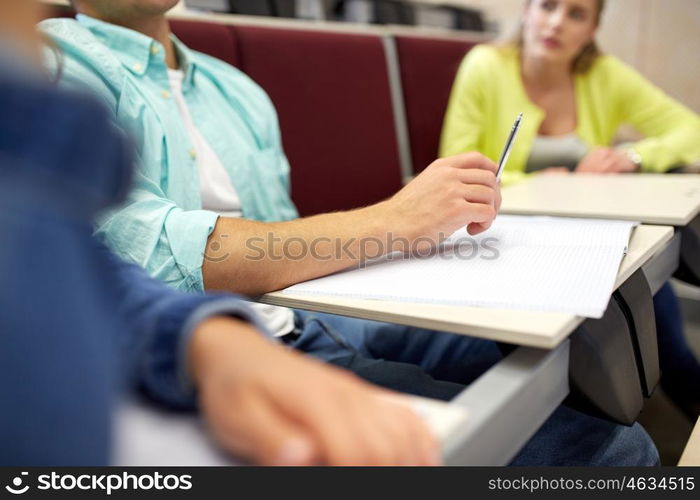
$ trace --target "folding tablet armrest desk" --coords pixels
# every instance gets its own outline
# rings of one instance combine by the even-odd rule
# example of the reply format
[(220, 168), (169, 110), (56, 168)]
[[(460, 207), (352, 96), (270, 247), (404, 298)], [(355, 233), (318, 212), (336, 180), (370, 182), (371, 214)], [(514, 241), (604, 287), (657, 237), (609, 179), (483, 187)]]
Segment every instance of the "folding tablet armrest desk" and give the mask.
[[(520, 346), (468, 387), (450, 403), (468, 408), (468, 416), (465, 423), (443, 441), (444, 463), (452, 465), (503, 465), (509, 462), (569, 393), (569, 335), (586, 320), (569, 314), (401, 303), (384, 301), (314, 297), (272, 293), (263, 297), (263, 302), (377, 320), (381, 320), (486, 338)], [(222, 465), (236, 462), (222, 454), (207, 437), (199, 418), (162, 412), (137, 402), (129, 401), (123, 406), (118, 422), (117, 463), (125, 465)], [(673, 228), (661, 226), (639, 226), (634, 232), (617, 276), (616, 286), (622, 285), (637, 273), (663, 276), (658, 286), (669, 277), (659, 270), (675, 250), (672, 244)]]
[[(503, 190), (503, 213), (526, 215), (552, 215), (574, 217), (607, 218), (639, 221), (645, 224), (657, 224), (675, 227), (674, 238), (665, 260), (654, 267), (645, 276), (651, 286), (651, 292), (655, 293), (670, 274), (692, 285), (700, 285), (700, 175), (684, 174), (623, 174), (619, 175), (585, 175), (535, 176)], [(643, 280), (637, 280), (622, 289), (614, 298), (627, 295), (627, 300), (638, 304), (631, 310), (623, 304), (622, 313), (633, 317), (629, 328), (640, 341), (643, 368), (640, 372), (643, 396), (649, 397), (659, 376), (658, 363), (654, 361), (657, 357), (653, 329), (653, 304), (644, 298), (645, 294)], [(606, 413), (623, 422), (629, 421), (633, 412), (629, 409), (639, 407), (639, 401)]]
[(649, 397), (659, 377), (652, 297), (678, 269), (690, 283), (700, 281), (700, 175), (635, 174), (612, 176), (536, 176), (503, 191), (502, 213), (635, 220), (645, 224), (636, 229), (631, 239), (628, 254), (623, 260), (608, 309), (601, 320), (587, 320), (572, 315), (430, 305), (269, 294), (263, 299), (268, 303), (412, 325), (480, 337), (522, 346), (476, 381), (452, 402), (469, 409), (468, 423), (443, 443), (446, 464), (507, 464), (569, 392), (569, 378), (589, 407), (607, 417), (625, 423), (633, 423), (641, 409), (644, 397)]
[[(571, 314), (507, 310), (457, 306), (299, 295), (277, 292), (263, 296), (264, 303), (396, 323), (494, 340), (520, 346), (463, 391), (450, 403), (464, 406), (469, 411), (466, 423), (444, 441), (444, 457), (447, 464), (503, 465), (510, 461), (569, 393), (569, 337), (586, 319)], [(670, 258), (673, 228), (661, 226), (639, 226), (634, 230), (627, 254), (623, 260), (616, 281), (616, 289), (640, 273), (664, 276), (657, 267)]]
[[(585, 379), (577, 380), (575, 363), (581, 342), (595, 350), (609, 341), (622, 341), (630, 335), (605, 334), (610, 325), (637, 332), (645, 329), (655, 338), (655, 331), (649, 332), (650, 297), (680, 268), (688, 268), (698, 277), (700, 218), (700, 175), (636, 175), (607, 177), (591, 176), (560, 176), (535, 177), (504, 191), (502, 212), (506, 213), (637, 220), (645, 224), (635, 229), (616, 281), (617, 290), (603, 320), (590, 320), (567, 314), (504, 310), (323, 297), (296, 296), (279, 293), (267, 294), (261, 300), (267, 303), (410, 325), (490, 339), (520, 346), (466, 389), (451, 404), (465, 406), (469, 413), (466, 423), (443, 442), (444, 458), (447, 464), (499, 465), (508, 463), (569, 393), (569, 379), (594, 400), (596, 395)], [(162, 414), (141, 404), (129, 403), (119, 419), (122, 441), (119, 462), (125, 464), (224, 464), (233, 462), (214, 448), (196, 418)], [(617, 420), (633, 419), (642, 395), (614, 388), (596, 402)], [(640, 368), (638, 382), (646, 396), (653, 390), (654, 375), (652, 366), (646, 373)], [(177, 454), (170, 444), (177, 440)], [(161, 453), (145, 452), (161, 448)], [(572, 345), (576, 348), (570, 359)]]
[(503, 190), (502, 213), (525, 215), (551, 215), (556, 216), (632, 220), (647, 224), (674, 226), (677, 234), (680, 258), (676, 277), (694, 285), (700, 285), (700, 174), (624, 174), (615, 176), (603, 175), (577, 175), (535, 176)]

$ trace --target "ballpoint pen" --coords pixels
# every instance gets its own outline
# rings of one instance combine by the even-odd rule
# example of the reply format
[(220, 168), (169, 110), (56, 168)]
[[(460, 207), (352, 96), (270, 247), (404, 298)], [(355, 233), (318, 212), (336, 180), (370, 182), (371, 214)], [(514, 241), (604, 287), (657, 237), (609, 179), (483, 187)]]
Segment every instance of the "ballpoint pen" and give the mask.
[(517, 117), (515, 121), (505, 145), (498, 164), (498, 168), (496, 174), (497, 180), (500, 180), (501, 175), (509, 156), (516, 136), (519, 130), (523, 115), (521, 112)]

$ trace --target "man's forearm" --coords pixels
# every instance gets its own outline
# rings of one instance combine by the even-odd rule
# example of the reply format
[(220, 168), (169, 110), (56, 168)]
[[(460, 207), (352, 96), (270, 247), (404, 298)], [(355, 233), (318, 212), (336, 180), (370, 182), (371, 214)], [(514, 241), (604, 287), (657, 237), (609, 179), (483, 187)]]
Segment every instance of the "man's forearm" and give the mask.
[(204, 258), (203, 271), (205, 287), (209, 290), (227, 290), (250, 295), (258, 295), (354, 266), (367, 259), (379, 257), (391, 251), (413, 252), (431, 248), (458, 229), (465, 226), (472, 235), (488, 229), (500, 205), (500, 192), (495, 174), (496, 166), (490, 160), (474, 152), (435, 161), (400, 191), (388, 200), (368, 207), (346, 212), (339, 212), (279, 223), (264, 223), (239, 219), (220, 218), (209, 240)]
[(220, 218), (209, 239), (203, 265), (204, 282), (206, 290), (226, 290), (251, 295), (258, 295), (283, 288), (289, 285), (328, 274), (357, 265), (367, 258), (377, 257), (397, 247), (396, 240), (408, 238), (399, 227), (391, 228), (391, 221), (383, 216), (382, 204), (351, 211), (319, 215), (285, 222), (268, 223), (232, 218)]

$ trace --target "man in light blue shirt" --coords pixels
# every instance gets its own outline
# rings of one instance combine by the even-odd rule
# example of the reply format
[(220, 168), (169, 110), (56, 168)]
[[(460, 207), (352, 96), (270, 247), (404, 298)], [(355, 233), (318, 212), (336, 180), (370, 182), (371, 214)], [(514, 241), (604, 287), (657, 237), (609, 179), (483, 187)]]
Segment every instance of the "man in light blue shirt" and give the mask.
[[(128, 129), (137, 143), (140, 170), (128, 204), (104, 219), (97, 232), (118, 252), (146, 267), (152, 275), (181, 290), (200, 291), (204, 289), (202, 277), (202, 258), (208, 238), (218, 219), (217, 213), (203, 210), (198, 185), (197, 158), (194, 146), (188, 136), (172, 97), (163, 46), (145, 35), (80, 15), (78, 23), (66, 20), (51, 21), (44, 27), (66, 52), (62, 72), (64, 82), (86, 85), (100, 96), (115, 113), (117, 124)], [(177, 43), (180, 66), (185, 69), (183, 89), (192, 115), (236, 184), (246, 218), (258, 220), (289, 220), (298, 216), (289, 196), (289, 167), (282, 150), (275, 112), (266, 94), (246, 76), (216, 59), (191, 51), (181, 43)], [(76, 49), (87, 57), (74, 58)], [(235, 182), (239, 179), (250, 179), (250, 182)]]
[[(0, 0), (0, 235), (0, 273), (3, 285), (0, 295), (0, 466), (105, 466), (110, 459), (114, 415), (123, 384), (137, 388), (162, 404), (180, 409), (200, 408), (219, 444), (242, 459), (265, 465), (436, 464), (439, 460), (437, 445), (414, 413), (376, 397), (381, 390), (331, 367), (308, 359), (271, 341), (247, 302), (227, 294), (195, 294), (179, 292), (148, 275), (142, 267), (120, 260), (91, 235), (95, 216), (125, 198), (135, 166), (125, 136), (111, 124), (107, 110), (86, 93), (61, 90), (44, 79), (39, 67), (40, 44), (35, 29), (36, 2)], [(373, 435), (382, 429), (394, 435), (389, 441), (357, 440), (358, 435)], [(367, 417), (359, 421), (347, 412), (348, 401)]]
[[(62, 71), (63, 82), (86, 85), (112, 108), (116, 123), (135, 135), (140, 158), (138, 179), (128, 202), (105, 219), (97, 231), (115, 251), (147, 268), (151, 274), (179, 288), (189, 290), (224, 289), (254, 296), (357, 265), (369, 255), (399, 249), (392, 247), (367, 248), (366, 242), (385, 242), (390, 233), (399, 244), (433, 241), (466, 225), (472, 235), (488, 229), (501, 203), (494, 163), (475, 152), (437, 161), (391, 199), (362, 209), (298, 219), (288, 191), (288, 164), (282, 150), (275, 111), (265, 93), (239, 70), (187, 48), (171, 36), (165, 14), (177, 1), (77, 0), (78, 20), (49, 20), (41, 26), (65, 54)], [(408, 393), (449, 400), (501, 357), (494, 343), (461, 336), (333, 316), (272, 310), (269, 317), (292, 313), (292, 322), (274, 321), (281, 328), (275, 332), (289, 346), (351, 370), (370, 381)], [(560, 407), (512, 463), (520, 465), (648, 465), (657, 462), (654, 446), (639, 425), (626, 428)], [(315, 252), (284, 258), (284, 250), (292, 239), (314, 247)], [(230, 179), (218, 197), (211, 194), (215, 186), (208, 181), (223, 170)], [(250, 241), (262, 241), (269, 252), (251, 252)], [(241, 217), (219, 216), (223, 213), (240, 213)]]

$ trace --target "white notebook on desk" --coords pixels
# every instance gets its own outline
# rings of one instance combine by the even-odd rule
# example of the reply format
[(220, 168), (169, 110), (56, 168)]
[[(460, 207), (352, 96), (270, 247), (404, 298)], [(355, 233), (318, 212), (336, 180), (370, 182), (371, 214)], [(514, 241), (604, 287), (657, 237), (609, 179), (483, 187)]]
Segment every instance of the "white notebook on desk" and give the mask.
[(636, 222), (592, 219), (500, 215), (488, 231), (472, 238), (464, 228), (456, 232), (429, 256), (409, 257), (396, 253), (374, 260), (361, 267), (295, 285), (286, 289), (285, 293), (334, 296), (370, 299), (571, 313), (586, 317), (601, 318), (612, 293), (618, 270)]

